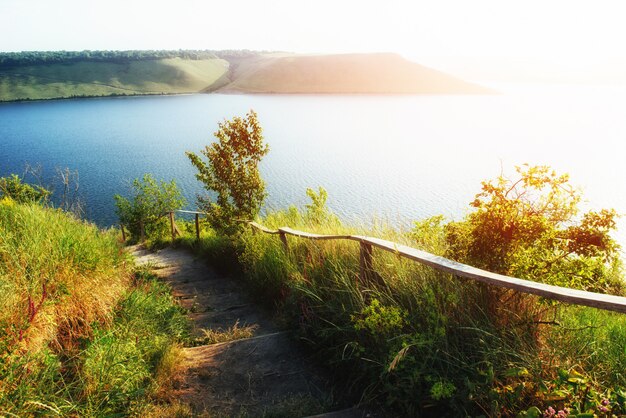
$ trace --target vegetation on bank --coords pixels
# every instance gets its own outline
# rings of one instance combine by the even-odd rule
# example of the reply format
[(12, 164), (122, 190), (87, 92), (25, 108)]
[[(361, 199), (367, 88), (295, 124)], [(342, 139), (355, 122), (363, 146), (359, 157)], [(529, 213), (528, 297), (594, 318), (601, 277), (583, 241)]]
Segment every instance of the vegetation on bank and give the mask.
[[(338, 378), (345, 395), (380, 406), (392, 416), (461, 416), (580, 417), (626, 415), (626, 316), (590, 308), (568, 305), (459, 278), (385, 252), (375, 252), (373, 259), (374, 280), (361, 280), (358, 247), (351, 241), (317, 241), (288, 237), (288, 250), (277, 237), (243, 227), (213, 230), (211, 218), (197, 241), (192, 223), (179, 222), (184, 235), (177, 242), (190, 246), (226, 267), (238, 266), (252, 293), (282, 316)], [(609, 234), (615, 229), (616, 212), (607, 210), (579, 213), (580, 196), (564, 175), (558, 175), (547, 167), (521, 166), (513, 178), (500, 177), (484, 183), (471, 206), (475, 209), (460, 221), (446, 223), (441, 216), (420, 221), (408, 232), (378, 222), (367, 228), (345, 225), (327, 209), (325, 189), (306, 191), (312, 202), (302, 210), (295, 207), (267, 213), (257, 220), (270, 228), (289, 227), (314, 233), (376, 236), (498, 272), (567, 287), (624, 295), (625, 287), (618, 247)], [(237, 182), (237, 176), (226, 175), (230, 190), (240, 191), (251, 185), (262, 197), (264, 182)], [(205, 172), (232, 173), (229, 158), (210, 158)], [(217, 149), (233, 140), (246, 144), (246, 140), (232, 134), (218, 136)], [(239, 222), (237, 210), (229, 210), (227, 224)], [(161, 245), (169, 240), (163, 231), (152, 242)], [(210, 188), (216, 178), (202, 176), (198, 177)], [(225, 192), (224, 202), (237, 203), (235, 195)], [(245, 167), (255, 172), (259, 160)]]
[(59, 63), (88, 62), (125, 63), (135, 61), (158, 60), (179, 58), (186, 60), (204, 60), (221, 58), (246, 57), (258, 54), (258, 52), (243, 50), (154, 50), (99, 51), (86, 50), (82, 51), (33, 51), (11, 52), (0, 52), (0, 68), (6, 68), (55, 64)]
[(79, 416), (100, 416), (123, 415), (154, 409), (161, 389), (166, 383), (175, 358), (177, 344), (186, 338), (186, 324), (183, 313), (175, 304), (168, 287), (143, 272), (134, 272), (132, 262), (120, 246), (119, 237), (115, 231), (103, 231), (61, 210), (38, 204), (45, 189), (24, 184), (18, 177), (0, 178), (0, 190), (0, 416), (64, 415)]
[[(357, 243), (346, 241), (317, 241), (288, 237), (288, 252), (278, 237), (246, 229), (230, 238), (219, 235), (203, 221), (201, 239), (196, 241), (193, 222), (177, 219), (183, 234), (174, 244), (187, 246), (206, 257), (217, 267), (242, 276), (250, 291), (296, 331), (300, 338), (333, 373), (342, 396), (381, 407), (391, 416), (542, 416), (544, 411), (568, 411), (571, 417), (584, 412), (603, 416), (603, 408), (615, 415), (626, 414), (626, 357), (623, 350), (626, 339), (626, 319), (624, 315), (552, 302), (533, 296), (493, 288), (449, 275), (384, 252), (374, 252), (374, 268), (382, 282), (364, 282), (359, 279), (359, 249)], [(304, 209), (295, 208), (269, 213), (257, 220), (270, 228), (286, 226), (310, 232), (326, 234), (354, 234), (375, 236), (441, 254), (447, 246), (444, 231), (430, 221), (419, 222), (412, 230), (402, 232), (380, 221), (370, 228), (345, 225), (326, 209), (323, 189), (319, 192), (308, 191), (315, 199)], [(156, 246), (167, 245), (171, 239), (166, 232), (149, 243)]]

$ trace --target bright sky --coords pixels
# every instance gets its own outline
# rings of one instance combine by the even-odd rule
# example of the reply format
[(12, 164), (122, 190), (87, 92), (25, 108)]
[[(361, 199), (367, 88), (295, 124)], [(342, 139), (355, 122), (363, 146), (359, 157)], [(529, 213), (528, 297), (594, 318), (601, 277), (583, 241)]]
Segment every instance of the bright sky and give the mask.
[(504, 60), (531, 60), (563, 66), (626, 61), (626, 23), (626, 3), (622, 0), (426, 0), (219, 0), (180, 0), (174, 1), (140, 0), (0, 0), (0, 51), (40, 50), (131, 49), (231, 49), (276, 50), (309, 53), (364, 52), (379, 51), (396, 52), (423, 64), (450, 62), (451, 58), (477, 57)]

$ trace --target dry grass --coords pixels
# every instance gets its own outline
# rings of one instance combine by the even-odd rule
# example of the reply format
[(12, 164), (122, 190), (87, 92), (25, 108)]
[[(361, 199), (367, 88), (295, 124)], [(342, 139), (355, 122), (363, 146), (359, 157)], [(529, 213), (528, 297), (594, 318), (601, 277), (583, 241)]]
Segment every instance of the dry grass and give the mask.
[(0, 204), (0, 323), (17, 331), (0, 330), (2, 337), (8, 345), (26, 352), (36, 352), (50, 345), (59, 349), (72, 347), (79, 339), (90, 336), (92, 324), (110, 321), (112, 310), (127, 287), (130, 279), (130, 264), (117, 244), (113, 234), (102, 234), (95, 226), (73, 219), (62, 212), (37, 206), (19, 205), (5, 198)]
[(225, 330), (221, 329), (203, 329), (202, 331), (204, 335), (199, 341), (199, 345), (204, 344), (212, 344), (228, 342), (248, 338), (254, 337), (254, 331), (259, 328), (257, 324), (240, 326), (238, 320), (234, 325)]

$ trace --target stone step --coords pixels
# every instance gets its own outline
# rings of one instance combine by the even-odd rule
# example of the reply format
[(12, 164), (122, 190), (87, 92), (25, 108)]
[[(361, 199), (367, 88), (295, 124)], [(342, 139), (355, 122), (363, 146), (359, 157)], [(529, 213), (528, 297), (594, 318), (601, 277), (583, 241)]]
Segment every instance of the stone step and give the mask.
[(238, 416), (243, 413), (253, 416), (261, 416), (289, 399), (305, 399), (315, 402), (324, 403), (325, 389), (328, 383), (310, 367), (308, 362), (284, 331), (256, 337), (229, 342), (184, 349), (184, 372), (187, 377), (183, 386), (179, 387), (176, 394), (179, 400), (190, 405), (195, 413), (219, 414), (221, 416)]

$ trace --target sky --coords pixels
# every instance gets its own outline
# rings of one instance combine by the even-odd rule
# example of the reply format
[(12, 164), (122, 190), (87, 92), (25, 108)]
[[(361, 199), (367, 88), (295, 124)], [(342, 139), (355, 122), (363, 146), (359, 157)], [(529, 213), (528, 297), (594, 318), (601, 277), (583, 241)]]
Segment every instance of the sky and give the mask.
[(482, 67), (505, 68), (513, 72), (523, 70), (568, 71), (572, 73), (598, 73), (615, 66), (626, 69), (626, 23), (626, 2), (619, 0), (527, 0), (521, 1), (499, 0), (256, 0), (180, 0), (174, 1), (138, 0), (0, 0), (0, 51), (42, 50), (209, 49), (235, 49), (274, 50), (305, 53), (396, 52), (416, 62), (471, 72)]

